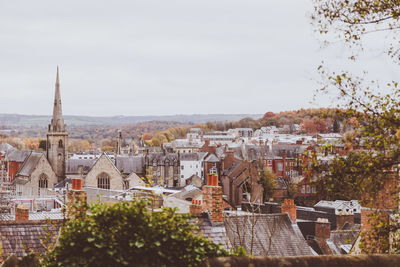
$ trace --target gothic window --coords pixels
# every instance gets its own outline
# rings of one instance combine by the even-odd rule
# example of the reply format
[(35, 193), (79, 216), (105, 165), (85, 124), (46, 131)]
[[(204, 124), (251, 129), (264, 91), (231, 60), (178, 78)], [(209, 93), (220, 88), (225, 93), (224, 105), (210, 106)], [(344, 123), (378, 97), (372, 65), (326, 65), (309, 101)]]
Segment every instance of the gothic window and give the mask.
[(62, 160), (62, 154), (60, 154), (62, 153), (58, 154), (58, 160)]
[(63, 141), (61, 140), (59, 140), (58, 145), (59, 148), (63, 148)]
[(242, 200), (245, 201), (250, 201), (251, 199), (251, 186), (247, 181), (241, 186), (242, 192)]
[(41, 191), (48, 188), (48, 178), (46, 174), (42, 173), (39, 177), (38, 186), (38, 195), (41, 195)]
[(99, 174), (97, 178), (98, 188), (105, 189), (110, 189), (110, 177), (107, 173), (103, 172)]

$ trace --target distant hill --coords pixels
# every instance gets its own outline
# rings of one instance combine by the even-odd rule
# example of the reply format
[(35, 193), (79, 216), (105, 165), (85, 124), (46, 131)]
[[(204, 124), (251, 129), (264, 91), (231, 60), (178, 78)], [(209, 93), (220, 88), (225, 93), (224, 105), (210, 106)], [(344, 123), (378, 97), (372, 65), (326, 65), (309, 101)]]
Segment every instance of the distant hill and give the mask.
[[(125, 125), (134, 124), (142, 122), (155, 121), (171, 121), (188, 124), (196, 124), (210, 122), (228, 121), (228, 122), (240, 120), (244, 118), (260, 119), (264, 114), (192, 114), (190, 115), (175, 115), (153, 116), (112, 116), (108, 117), (78, 116), (64, 115), (64, 119), (67, 125), (73, 126), (98, 125)], [(43, 115), (31, 115), (9, 114), (0, 114), (0, 125), (7, 126), (20, 126), (31, 127), (29, 126), (43, 127), (47, 126), (51, 120), (51, 116)]]

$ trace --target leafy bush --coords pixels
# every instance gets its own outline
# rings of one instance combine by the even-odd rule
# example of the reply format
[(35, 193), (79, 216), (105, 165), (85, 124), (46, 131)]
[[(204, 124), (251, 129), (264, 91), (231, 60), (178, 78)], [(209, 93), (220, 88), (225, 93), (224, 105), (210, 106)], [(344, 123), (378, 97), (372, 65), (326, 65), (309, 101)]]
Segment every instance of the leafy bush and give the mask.
[(227, 255), (227, 252), (214, 243), (203, 237), (195, 234), (198, 228), (190, 222), (190, 215), (176, 213), (174, 209), (166, 208), (158, 212), (154, 212), (148, 209), (145, 201), (122, 202), (109, 206), (102, 204), (97, 204), (86, 207), (89, 215), (82, 213), (69, 220), (63, 228), (56, 247), (42, 259), (42, 266), (196, 266), (207, 258)]

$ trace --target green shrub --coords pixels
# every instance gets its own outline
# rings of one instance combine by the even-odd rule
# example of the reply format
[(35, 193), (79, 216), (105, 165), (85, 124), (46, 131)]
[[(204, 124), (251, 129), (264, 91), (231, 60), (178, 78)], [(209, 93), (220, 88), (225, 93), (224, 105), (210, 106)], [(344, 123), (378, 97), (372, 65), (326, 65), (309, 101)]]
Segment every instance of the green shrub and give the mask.
[(194, 225), (189, 223), (190, 215), (176, 213), (174, 209), (166, 208), (158, 212), (154, 212), (148, 209), (145, 200), (119, 203), (109, 206), (102, 204), (97, 204), (87, 207), (88, 215), (81, 214), (68, 221), (61, 234), (57, 246), (42, 259), (42, 266), (196, 266), (207, 258), (226, 255), (229, 254), (216, 244), (201, 236), (194, 234), (199, 229)]

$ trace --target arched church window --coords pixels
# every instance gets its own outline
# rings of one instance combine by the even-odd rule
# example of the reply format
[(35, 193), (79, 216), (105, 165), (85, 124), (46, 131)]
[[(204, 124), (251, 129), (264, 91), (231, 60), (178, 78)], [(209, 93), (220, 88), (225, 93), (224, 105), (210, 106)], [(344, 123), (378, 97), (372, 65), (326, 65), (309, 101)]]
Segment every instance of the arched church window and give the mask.
[(96, 187), (103, 189), (110, 189), (110, 177), (107, 173), (103, 172), (99, 174), (97, 178), (97, 182), (98, 186)]
[(58, 155), (58, 159), (59, 161), (62, 160), (62, 154), (60, 152)]
[(59, 148), (63, 148), (63, 141), (61, 140), (59, 140), (58, 145)]
[(243, 201), (250, 201), (251, 199), (251, 190), (252, 192), (251, 184), (247, 181), (244, 183), (243, 183), (241, 187), (242, 191), (242, 197)]
[[(39, 177), (38, 184), (38, 195), (41, 195), (41, 191), (43, 191), (43, 189), (47, 189), (48, 187), (48, 176), (46, 174), (42, 173)], [(42, 193), (43, 195), (43, 192)]]

